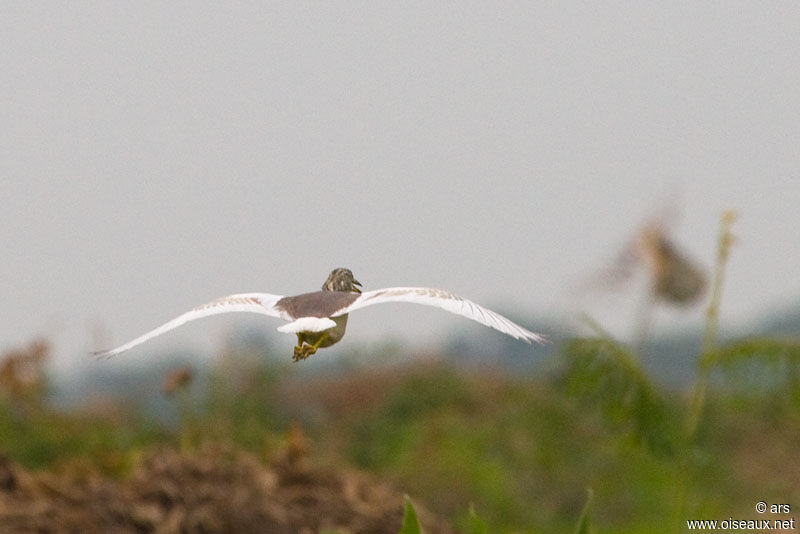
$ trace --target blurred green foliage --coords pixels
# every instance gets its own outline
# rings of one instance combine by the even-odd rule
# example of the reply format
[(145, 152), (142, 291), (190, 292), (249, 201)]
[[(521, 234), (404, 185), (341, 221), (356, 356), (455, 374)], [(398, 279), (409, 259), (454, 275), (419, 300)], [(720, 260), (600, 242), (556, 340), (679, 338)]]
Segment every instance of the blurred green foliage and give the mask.
[(678, 421), (679, 409), (670, 403), (667, 397), (659, 392), (638, 364), (635, 355), (623, 345), (606, 338), (571, 339), (564, 352), (567, 363), (565, 378), (566, 391), (600, 407), (609, 423), (628, 432), (634, 440), (641, 443), (653, 453), (661, 455), (670, 455), (675, 451), (676, 441), (680, 438)]
[[(675, 451), (687, 445), (680, 436), (680, 423), (688, 405), (684, 394), (654, 384), (625, 346), (605, 338), (568, 340), (560, 349), (558, 369), (547, 376), (510, 376), (491, 368), (458, 369), (446, 364), (423, 361), (379, 370), (364, 366), (339, 374), (309, 375), (299, 366), (242, 358), (244, 368), (232, 371), (228, 362), (196, 378), (176, 426), (136, 407), (110, 400), (72, 411), (57, 410), (41, 398), (0, 396), (0, 452), (29, 467), (43, 468), (77, 460), (122, 477), (144, 448), (167, 441), (181, 447), (196, 446), (205, 441), (225, 441), (257, 453), (268, 461), (285, 445), (289, 424), (300, 424), (310, 438), (310, 461), (357, 466), (393, 481), (433, 511), (450, 517), (457, 532), (481, 532), (481, 525), (493, 532), (559, 532), (589, 529), (586, 488), (592, 487), (591, 526), (605, 532), (661, 532), (674, 519), (672, 507), (679, 463)], [(800, 452), (800, 415), (788, 395), (786, 371), (782, 381), (768, 381), (744, 392), (726, 379), (713, 382), (691, 457), (690, 515), (747, 515), (756, 499), (796, 502), (800, 494), (789, 468)], [(722, 346), (708, 361), (714, 370), (744, 365), (762, 368), (796, 362), (796, 344), (753, 339)], [(178, 406), (181, 392), (162, 399), (166, 406)], [(152, 378), (152, 395), (159, 395), (159, 379)]]
[(796, 407), (800, 407), (800, 340), (755, 337), (726, 343), (704, 354), (702, 365), (719, 368), (729, 387), (737, 390), (738, 395), (758, 395), (766, 390), (775, 389), (784, 391), (786, 401), (791, 403)]
[(133, 460), (132, 453), (147, 445), (163, 441), (169, 435), (146, 418), (129, 415), (122, 419), (116, 417), (50, 412), (43, 412), (21, 416), (7, 399), (0, 403), (0, 452), (8, 455), (18, 462), (29, 467), (42, 468), (68, 460), (86, 461), (99, 466), (110, 474), (125, 474)]

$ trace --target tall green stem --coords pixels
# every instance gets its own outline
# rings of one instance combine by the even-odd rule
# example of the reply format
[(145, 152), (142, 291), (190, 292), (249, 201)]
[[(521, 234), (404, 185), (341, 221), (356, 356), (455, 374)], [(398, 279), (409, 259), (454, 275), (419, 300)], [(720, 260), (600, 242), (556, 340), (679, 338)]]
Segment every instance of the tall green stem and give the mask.
[(735, 212), (727, 211), (722, 215), (718, 240), (717, 259), (714, 272), (711, 298), (706, 314), (706, 320), (699, 361), (698, 378), (692, 393), (689, 415), (687, 422), (687, 435), (690, 443), (694, 440), (704, 406), (709, 372), (713, 365), (713, 352), (715, 345), (719, 321), (719, 314), (725, 270), (731, 246), (734, 238), (730, 231), (732, 225), (736, 218)]
[(683, 531), (688, 494), (688, 487), (691, 477), (691, 457), (704, 407), (709, 374), (714, 362), (714, 351), (719, 321), (719, 315), (725, 268), (734, 238), (730, 230), (736, 216), (734, 212), (728, 211), (722, 214), (719, 231), (717, 255), (710, 302), (706, 314), (705, 328), (702, 341), (701, 353), (698, 362), (697, 379), (693, 388), (689, 403), (689, 410), (685, 428), (685, 439), (679, 468), (676, 499), (677, 503), (675, 525), (678, 532)]

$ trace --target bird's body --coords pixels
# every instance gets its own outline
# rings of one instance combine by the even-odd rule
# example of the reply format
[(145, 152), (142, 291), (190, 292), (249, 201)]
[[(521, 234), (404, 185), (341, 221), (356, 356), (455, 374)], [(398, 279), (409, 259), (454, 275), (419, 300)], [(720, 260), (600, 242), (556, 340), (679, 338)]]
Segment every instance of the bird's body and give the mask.
[(314, 346), (318, 348), (326, 348), (336, 343), (342, 339), (345, 333), (348, 317), (346, 314), (332, 319), (335, 325), (321, 332), (317, 332), (309, 329), (297, 333), (298, 337), (298, 346), (305, 344), (308, 346)]
[(341, 340), (345, 333), (349, 313), (362, 307), (385, 302), (408, 302), (438, 307), (471, 319), (527, 342), (544, 341), (542, 337), (521, 327), (503, 316), (444, 290), (418, 287), (396, 287), (363, 292), (359, 288), (360, 284), (349, 269), (338, 268), (333, 270), (320, 291), (287, 297), (264, 293), (237, 294), (221, 298), (202, 305), (125, 344), (111, 350), (95, 352), (99, 357), (109, 357), (128, 350), (141, 343), (175, 328), (189, 321), (216, 314), (232, 312), (245, 312), (258, 313), (283, 319), (288, 322), (277, 329), (282, 332), (296, 334), (298, 341), (293, 357), (295, 361), (302, 360), (315, 353), (317, 349), (331, 346)]

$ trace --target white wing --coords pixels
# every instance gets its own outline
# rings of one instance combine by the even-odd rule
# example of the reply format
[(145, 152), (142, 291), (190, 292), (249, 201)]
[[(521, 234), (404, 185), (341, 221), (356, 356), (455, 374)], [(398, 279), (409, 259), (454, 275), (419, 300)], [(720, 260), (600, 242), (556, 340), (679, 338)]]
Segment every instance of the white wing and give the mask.
[(126, 351), (146, 341), (176, 328), (190, 321), (213, 315), (232, 312), (251, 312), (292, 320), (288, 317), (284, 317), (273, 305), (283, 297), (264, 293), (248, 293), (227, 296), (199, 306), (140, 336), (125, 344), (110, 350), (99, 351), (92, 353), (98, 357), (109, 357)]
[(466, 299), (444, 290), (431, 288), (415, 287), (394, 287), (365, 292), (348, 306), (332, 315), (334, 317), (374, 304), (393, 302), (405, 302), (437, 307), (473, 320), (528, 343), (532, 341), (541, 342), (546, 341), (543, 337), (524, 328), (503, 316)]

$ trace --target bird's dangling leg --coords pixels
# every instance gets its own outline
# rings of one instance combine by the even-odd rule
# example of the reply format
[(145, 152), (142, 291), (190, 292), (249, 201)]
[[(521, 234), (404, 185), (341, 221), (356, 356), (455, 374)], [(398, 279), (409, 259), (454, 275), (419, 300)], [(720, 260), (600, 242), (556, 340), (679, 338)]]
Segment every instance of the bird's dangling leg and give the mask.
[(305, 359), (306, 356), (303, 355), (304, 350), (303, 344), (303, 340), (300, 334), (298, 332), (297, 336), (298, 340), (298, 344), (294, 347), (293, 354), (293, 361), (297, 362), (302, 359)]
[(294, 349), (293, 359), (295, 362), (306, 359), (311, 355), (314, 354), (322, 343), (328, 337), (328, 333), (324, 333), (312, 344), (307, 344), (303, 345), (302, 339), (300, 334), (297, 334), (298, 338), (298, 345)]

